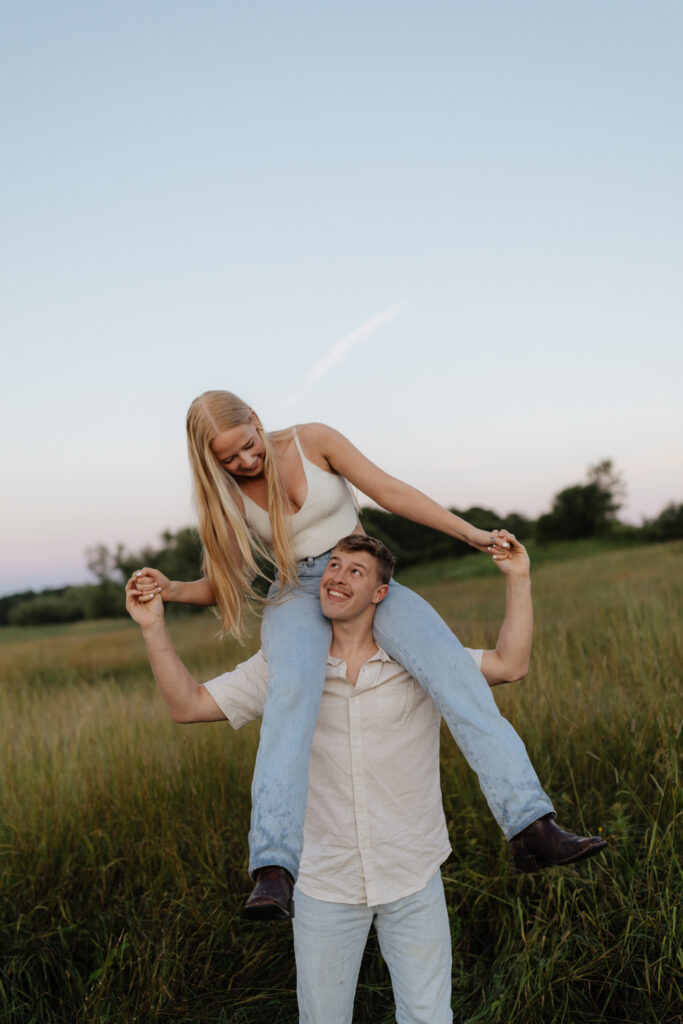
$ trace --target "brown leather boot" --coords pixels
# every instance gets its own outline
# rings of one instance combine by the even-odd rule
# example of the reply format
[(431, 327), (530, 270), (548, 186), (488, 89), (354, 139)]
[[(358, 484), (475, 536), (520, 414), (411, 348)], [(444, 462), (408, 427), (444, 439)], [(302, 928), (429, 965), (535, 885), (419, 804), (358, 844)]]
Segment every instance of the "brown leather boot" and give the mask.
[(582, 837), (561, 829), (554, 821), (551, 813), (537, 820), (511, 839), (509, 843), (513, 866), (517, 871), (531, 873), (547, 867), (572, 863), (593, 856), (607, 846), (606, 841), (597, 836)]
[(290, 873), (278, 864), (255, 869), (254, 876), (256, 883), (245, 904), (243, 915), (248, 920), (287, 920), (294, 918), (294, 901), (292, 897), (294, 880)]

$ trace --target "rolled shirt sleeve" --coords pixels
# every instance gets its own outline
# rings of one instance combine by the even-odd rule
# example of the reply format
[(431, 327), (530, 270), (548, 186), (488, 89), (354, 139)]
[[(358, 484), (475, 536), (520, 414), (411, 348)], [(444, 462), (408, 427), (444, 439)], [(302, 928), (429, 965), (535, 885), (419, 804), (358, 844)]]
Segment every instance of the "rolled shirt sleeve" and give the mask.
[(210, 680), (203, 684), (234, 729), (238, 729), (247, 723), (261, 717), (263, 712), (268, 684), (268, 668), (264, 654), (260, 651), (255, 655), (232, 670)]

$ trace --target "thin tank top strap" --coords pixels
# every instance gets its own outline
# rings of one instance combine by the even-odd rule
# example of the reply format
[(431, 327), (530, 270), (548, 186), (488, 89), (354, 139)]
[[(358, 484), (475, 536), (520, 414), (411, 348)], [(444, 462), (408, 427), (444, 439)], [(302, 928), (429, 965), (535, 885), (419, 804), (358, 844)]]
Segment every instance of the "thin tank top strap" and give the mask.
[[(328, 476), (337, 477), (338, 474), (324, 470), (319, 466), (307, 458), (303, 452), (295, 426), (293, 429), (293, 434), (296, 446), (302, 461), (304, 472), (308, 481), (307, 465), (312, 466), (315, 470)], [(356, 513), (359, 517), (361, 510), (359, 500), (354, 487), (343, 477), (338, 477), (343, 480), (351, 496)], [(309, 492), (310, 490), (310, 482), (309, 484)]]
[(292, 427), (296, 447), (300, 457), (302, 467), (307, 484), (307, 499), (311, 489), (310, 470), (315, 472), (329, 474), (319, 466), (306, 457), (300, 442), (296, 428)]
[(293, 430), (294, 441), (303, 464), (310, 461), (306, 457), (303, 452), (303, 450), (299, 440), (297, 431), (295, 426), (291, 429)]

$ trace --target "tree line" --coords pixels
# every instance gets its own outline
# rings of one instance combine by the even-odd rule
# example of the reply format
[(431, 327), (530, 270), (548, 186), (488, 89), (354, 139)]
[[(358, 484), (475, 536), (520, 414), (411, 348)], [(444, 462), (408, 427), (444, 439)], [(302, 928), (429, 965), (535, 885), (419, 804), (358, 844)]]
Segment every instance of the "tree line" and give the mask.
[[(86, 563), (98, 583), (14, 594), (0, 599), (0, 625), (30, 625), (124, 616), (122, 586), (134, 570), (142, 565), (154, 565), (172, 579), (193, 579), (201, 575), (202, 545), (196, 528), (187, 527), (174, 532), (165, 530), (158, 542), (133, 553), (120, 544), (113, 550), (102, 544), (86, 551)], [(535, 520), (514, 511), (502, 516), (492, 509), (477, 507), (451, 510), (477, 527), (490, 530), (503, 525), (524, 542), (532, 541), (541, 546), (557, 541), (570, 541), (593, 537), (606, 537), (627, 542), (659, 542), (683, 538), (683, 504), (669, 503), (656, 518), (645, 522), (639, 527), (624, 525), (617, 518), (625, 496), (624, 480), (608, 458), (589, 468), (585, 482), (567, 487), (556, 494), (550, 510)], [(474, 552), (468, 546), (441, 533), (380, 509), (364, 508), (361, 512), (361, 521), (366, 532), (384, 541), (396, 555), (399, 569), (422, 562), (465, 557)], [(186, 614), (198, 611), (190, 606), (169, 606), (170, 614)]]

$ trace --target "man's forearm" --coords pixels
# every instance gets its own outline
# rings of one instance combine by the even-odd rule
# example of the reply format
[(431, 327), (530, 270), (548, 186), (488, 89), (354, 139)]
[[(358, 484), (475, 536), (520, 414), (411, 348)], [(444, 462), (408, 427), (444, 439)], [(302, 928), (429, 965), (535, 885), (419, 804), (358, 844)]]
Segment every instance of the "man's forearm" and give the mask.
[(495, 650), (483, 652), (481, 670), (490, 686), (515, 681), (524, 677), (528, 672), (532, 641), (533, 627), (533, 611), (531, 595), (531, 583), (528, 574), (506, 574), (506, 612)]
[(196, 721), (196, 703), (200, 687), (177, 655), (162, 620), (162, 622), (142, 630), (150, 663), (157, 686), (168, 706), (173, 719), (178, 722)]
[(506, 614), (495, 649), (500, 660), (503, 677), (500, 681), (513, 681), (521, 679), (528, 673), (533, 635), (533, 609), (531, 593), (531, 581), (529, 576), (510, 575), (506, 577)]

